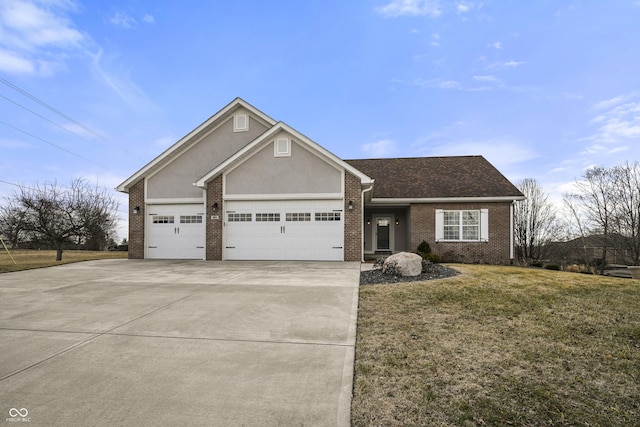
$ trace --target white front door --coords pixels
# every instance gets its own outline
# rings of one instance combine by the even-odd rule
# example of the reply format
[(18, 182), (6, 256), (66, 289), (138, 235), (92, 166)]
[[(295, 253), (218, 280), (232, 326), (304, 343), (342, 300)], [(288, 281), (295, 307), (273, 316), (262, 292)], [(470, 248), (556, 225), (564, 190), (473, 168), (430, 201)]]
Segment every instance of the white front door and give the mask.
[(225, 206), (224, 229), (225, 227), (224, 259), (235, 260), (335, 260), (342, 261), (344, 257), (344, 220), (341, 200), (299, 200), (295, 201), (226, 201)]
[(147, 217), (146, 258), (157, 259), (205, 259), (205, 214), (203, 205), (194, 204), (186, 205), (147, 205)]

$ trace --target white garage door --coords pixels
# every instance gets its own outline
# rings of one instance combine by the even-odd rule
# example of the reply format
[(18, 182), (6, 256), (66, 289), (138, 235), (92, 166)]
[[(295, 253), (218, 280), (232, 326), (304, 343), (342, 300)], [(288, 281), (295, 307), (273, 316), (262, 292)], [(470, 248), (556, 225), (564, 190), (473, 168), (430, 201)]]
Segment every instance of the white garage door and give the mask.
[(302, 201), (226, 201), (225, 206), (225, 231), (224, 258), (231, 260), (328, 260), (343, 261), (344, 227), (342, 200), (305, 200)]
[(147, 210), (147, 258), (164, 259), (205, 259), (205, 221), (204, 206), (197, 204), (187, 205), (148, 205)]

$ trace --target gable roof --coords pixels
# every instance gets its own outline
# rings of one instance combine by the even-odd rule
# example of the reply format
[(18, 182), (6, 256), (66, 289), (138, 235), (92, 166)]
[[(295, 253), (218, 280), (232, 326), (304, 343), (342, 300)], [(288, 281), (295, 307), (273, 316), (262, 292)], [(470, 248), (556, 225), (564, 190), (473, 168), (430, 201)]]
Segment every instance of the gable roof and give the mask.
[(343, 168), (359, 178), (362, 186), (370, 186), (373, 182), (370, 177), (361, 171), (338, 157), (315, 142), (283, 122), (279, 122), (266, 131), (236, 153), (194, 183), (196, 187), (206, 188), (206, 183), (220, 174), (245, 160), (259, 150), (263, 145), (267, 143), (280, 132), (283, 131), (288, 133), (295, 138), (297, 142), (302, 143), (309, 149), (335, 165)]
[(523, 194), (490, 163), (482, 156), (453, 156), (449, 157), (391, 158), (381, 159), (345, 160), (349, 164), (374, 179), (375, 183), (372, 196), (374, 200), (379, 199), (454, 199), (467, 198), (507, 200), (519, 200), (524, 199)]
[(200, 140), (219, 124), (227, 120), (238, 109), (243, 108), (247, 110), (270, 127), (276, 124), (276, 121), (251, 105), (242, 99), (238, 97), (224, 107), (174, 144), (122, 183), (116, 187), (117, 191), (128, 193), (130, 187), (146, 176), (150, 173), (166, 165), (192, 145), (194, 143)]

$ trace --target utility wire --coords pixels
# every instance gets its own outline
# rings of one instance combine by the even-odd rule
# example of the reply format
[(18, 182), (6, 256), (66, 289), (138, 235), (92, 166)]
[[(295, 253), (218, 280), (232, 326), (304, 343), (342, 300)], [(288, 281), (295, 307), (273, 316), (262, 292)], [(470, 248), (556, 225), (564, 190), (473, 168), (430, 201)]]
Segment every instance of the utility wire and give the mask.
[(0, 124), (2, 124), (17, 131), (36, 139), (70, 154), (77, 157), (89, 162), (93, 164), (101, 167), (105, 169), (110, 169), (103, 165), (93, 161), (81, 155), (75, 153), (54, 143), (42, 138), (21, 129), (7, 123), (1, 120), (0, 119)]
[(12, 103), (17, 106), (29, 112), (50, 123), (56, 126), (61, 129), (66, 131), (72, 134), (73, 135), (77, 135), (69, 129), (64, 127), (61, 125), (41, 115), (11, 99), (1, 94), (0, 93), (0, 97), (1, 97)]
[(1, 77), (0, 76), (0, 81), (14, 90), (29, 98), (34, 101), (58, 115), (64, 118), (77, 126), (98, 137), (104, 140), (105, 138), (101, 135), (78, 121), (67, 115), (43, 101)]

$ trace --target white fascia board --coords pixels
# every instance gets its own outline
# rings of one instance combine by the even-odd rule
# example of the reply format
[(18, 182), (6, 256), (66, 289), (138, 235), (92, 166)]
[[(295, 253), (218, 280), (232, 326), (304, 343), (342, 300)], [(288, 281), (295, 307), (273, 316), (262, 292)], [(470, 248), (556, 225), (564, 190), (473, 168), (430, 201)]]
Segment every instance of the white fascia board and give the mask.
[(371, 204), (376, 205), (389, 205), (406, 204), (404, 205), (423, 203), (480, 203), (503, 202), (510, 202), (524, 200), (525, 196), (503, 196), (499, 197), (461, 197), (439, 198), (371, 198)]
[(373, 183), (372, 179), (339, 158), (299, 132), (282, 122), (278, 122), (276, 125), (269, 129), (249, 144), (194, 183), (193, 185), (202, 188), (206, 188), (206, 183), (233, 165), (239, 163), (249, 153), (255, 148), (271, 138), (279, 132), (283, 131), (288, 133), (294, 137), (296, 141), (304, 144), (313, 151), (323, 156), (328, 160), (337, 166), (341, 167), (360, 178), (362, 186), (369, 186)]
[(174, 154), (178, 149), (200, 133), (204, 129), (230, 112), (241, 107), (246, 109), (259, 118), (272, 126), (276, 124), (276, 121), (242, 99), (238, 97), (224, 107), (219, 111), (175, 143), (125, 181), (116, 187), (117, 191), (128, 193), (128, 189), (132, 184), (136, 182), (141, 178), (145, 176), (148, 171)]

